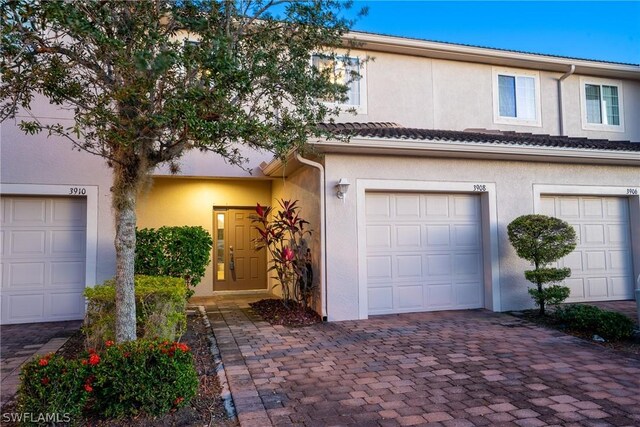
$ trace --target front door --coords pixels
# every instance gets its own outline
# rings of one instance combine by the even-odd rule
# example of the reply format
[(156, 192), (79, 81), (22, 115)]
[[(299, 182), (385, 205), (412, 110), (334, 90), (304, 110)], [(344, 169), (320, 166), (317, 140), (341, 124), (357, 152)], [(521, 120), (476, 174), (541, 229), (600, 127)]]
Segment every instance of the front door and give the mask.
[(267, 284), (266, 250), (256, 251), (254, 240), (258, 233), (252, 226), (250, 215), (254, 213), (252, 209), (222, 209), (214, 208), (215, 249), (214, 254), (216, 269), (214, 273), (214, 291), (266, 290)]

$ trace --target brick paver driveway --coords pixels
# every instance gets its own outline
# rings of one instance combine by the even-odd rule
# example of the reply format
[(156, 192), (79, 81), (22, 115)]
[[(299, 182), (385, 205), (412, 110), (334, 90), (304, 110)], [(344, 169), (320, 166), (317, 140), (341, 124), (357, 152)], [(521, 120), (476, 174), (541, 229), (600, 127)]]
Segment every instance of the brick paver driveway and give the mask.
[(640, 426), (640, 361), (560, 333), (528, 325), (512, 317), (480, 310), (383, 316), (364, 321), (337, 322), (296, 329), (271, 326), (260, 320), (248, 309), (225, 303), (207, 307), (220, 348), (242, 426), (273, 424), (279, 426), (298, 424), (311, 426), (348, 425), (368, 426), (425, 425), (463, 426), (500, 425), (538, 426), (547, 425)]

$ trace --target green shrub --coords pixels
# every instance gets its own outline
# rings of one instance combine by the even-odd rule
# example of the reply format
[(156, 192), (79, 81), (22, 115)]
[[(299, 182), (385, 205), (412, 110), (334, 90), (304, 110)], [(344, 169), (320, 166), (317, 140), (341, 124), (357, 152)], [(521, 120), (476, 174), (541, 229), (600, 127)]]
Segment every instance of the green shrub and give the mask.
[[(136, 275), (135, 281), (136, 317), (138, 337), (149, 340), (153, 339), (173, 341), (181, 336), (186, 328), (186, 287), (183, 279), (170, 277), (157, 277)], [(85, 289), (85, 295), (88, 301), (87, 312), (83, 329), (88, 347), (93, 348), (101, 348), (104, 342), (115, 339), (115, 280), (107, 280), (101, 285)]]
[(22, 414), (31, 414), (30, 419), (26, 419), (23, 425), (52, 425), (52, 422), (65, 422), (73, 425), (78, 422), (89, 397), (83, 386), (87, 377), (87, 368), (77, 361), (73, 360), (67, 360), (59, 356), (51, 354), (50, 355), (34, 359), (23, 366), (20, 375), (20, 384), (17, 397), (18, 412)]
[[(212, 245), (212, 239), (209, 233), (201, 227), (197, 226), (167, 227), (156, 229), (146, 229), (136, 230), (136, 249), (135, 268), (136, 274), (155, 276), (167, 276), (183, 278), (187, 287), (195, 287), (201, 280), (209, 263)], [(194, 291), (189, 289), (187, 293), (188, 298), (192, 296)]]
[(570, 289), (566, 287), (557, 285), (547, 286), (545, 285), (562, 281), (571, 275), (571, 270), (567, 268), (551, 268), (547, 266), (565, 256), (574, 250), (576, 246), (576, 236), (575, 231), (571, 225), (560, 219), (543, 215), (525, 215), (517, 218), (508, 225), (508, 236), (511, 243), (516, 250), (518, 256), (528, 261), (534, 266), (534, 270), (525, 271), (525, 278), (537, 287), (528, 291), (538, 306), (540, 316), (545, 315), (545, 304), (558, 304), (565, 300), (570, 294)]
[(568, 329), (589, 334), (589, 335), (596, 334), (610, 341), (615, 341), (629, 338), (633, 334), (634, 324), (632, 320), (620, 313), (601, 309), (597, 307), (588, 305), (568, 305), (557, 310), (554, 316), (560, 321), (565, 323)]
[[(99, 362), (90, 367), (90, 376), (94, 402), (92, 412), (102, 417), (113, 418), (120, 418), (139, 414), (162, 415), (177, 407), (184, 406), (195, 396), (198, 385), (198, 377), (193, 364), (193, 357), (188, 347), (182, 343), (139, 340), (118, 345), (109, 345), (101, 355)], [(91, 353), (86, 360), (90, 366)]]
[(175, 408), (186, 405), (195, 396), (198, 385), (198, 377), (193, 364), (193, 357), (188, 346), (182, 343), (140, 340), (116, 345), (111, 341), (106, 342), (106, 350), (101, 352), (90, 350), (77, 360), (68, 360), (52, 354), (29, 362), (22, 368), (20, 388), (18, 394), (18, 408), (21, 414), (31, 414), (31, 419), (25, 419), (24, 425), (38, 425), (79, 424), (83, 415), (92, 418), (119, 418), (141, 414), (160, 416)]

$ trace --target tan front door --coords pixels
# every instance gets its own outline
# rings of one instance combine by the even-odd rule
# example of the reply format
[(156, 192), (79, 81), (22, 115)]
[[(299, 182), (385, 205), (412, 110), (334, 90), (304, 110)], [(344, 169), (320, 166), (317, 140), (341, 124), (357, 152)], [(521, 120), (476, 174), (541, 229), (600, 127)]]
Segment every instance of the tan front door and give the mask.
[(250, 216), (254, 211), (251, 209), (214, 209), (214, 228), (215, 232), (214, 255), (216, 270), (214, 277), (214, 291), (258, 290), (267, 288), (267, 277), (266, 254), (265, 250), (256, 251), (254, 242), (257, 232), (252, 226)]

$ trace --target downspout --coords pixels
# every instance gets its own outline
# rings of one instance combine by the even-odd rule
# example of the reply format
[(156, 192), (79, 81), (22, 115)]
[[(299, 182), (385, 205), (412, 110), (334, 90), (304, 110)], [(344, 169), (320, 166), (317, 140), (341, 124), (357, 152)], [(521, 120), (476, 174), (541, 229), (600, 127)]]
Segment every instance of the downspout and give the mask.
[(326, 192), (325, 173), (323, 165), (305, 158), (298, 153), (296, 153), (296, 159), (301, 163), (310, 166), (319, 170), (320, 176), (320, 221), (321, 225), (320, 236), (320, 258), (321, 284), (322, 293), (321, 297), (322, 313), (322, 320), (326, 322), (328, 318), (327, 307), (327, 288), (326, 249), (326, 217), (325, 206)]
[(565, 79), (574, 74), (576, 66), (572, 64), (570, 67), (569, 71), (564, 74), (560, 77), (558, 81), (558, 85), (559, 119), (559, 135), (564, 136), (564, 128), (563, 105), (563, 98), (562, 83)]

